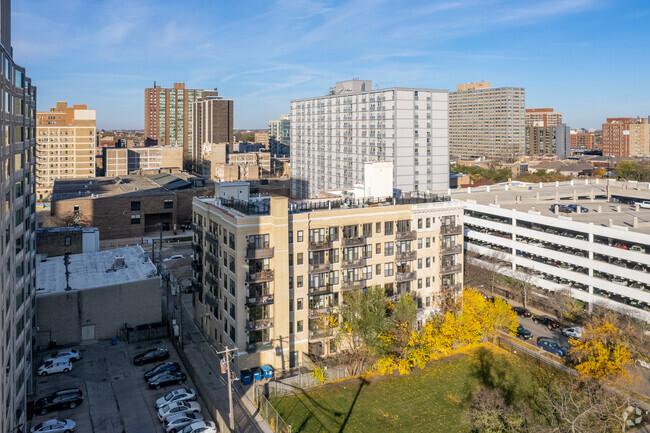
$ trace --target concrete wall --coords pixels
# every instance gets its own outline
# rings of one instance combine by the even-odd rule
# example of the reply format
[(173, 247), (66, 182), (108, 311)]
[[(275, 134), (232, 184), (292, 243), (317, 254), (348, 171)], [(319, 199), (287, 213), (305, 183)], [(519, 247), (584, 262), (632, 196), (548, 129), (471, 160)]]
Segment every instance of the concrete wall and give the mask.
[(150, 279), (86, 290), (79, 290), (38, 295), (36, 299), (37, 323), (38, 328), (37, 343), (40, 347), (46, 347), (53, 340), (59, 345), (74, 345), (82, 343), (82, 326), (94, 325), (95, 339), (107, 339), (116, 335), (126, 322), (129, 327), (162, 321), (161, 304), (160, 277)]

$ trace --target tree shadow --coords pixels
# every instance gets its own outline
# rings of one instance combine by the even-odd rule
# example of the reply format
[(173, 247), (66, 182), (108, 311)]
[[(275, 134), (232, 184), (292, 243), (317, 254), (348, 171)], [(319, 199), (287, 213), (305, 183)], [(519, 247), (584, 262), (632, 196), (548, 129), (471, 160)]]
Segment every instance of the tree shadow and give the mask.
[(472, 366), (470, 370), (470, 374), (479, 381), (480, 384), (490, 389), (499, 389), (508, 405), (513, 404), (520, 395), (520, 391), (517, 386), (519, 373), (513, 369), (512, 365), (502, 360), (497, 359), (491, 351), (485, 348), (481, 348), (476, 351), (476, 361)]
[(350, 407), (350, 408), (338, 432), (343, 433), (344, 429), (348, 422), (355, 405), (356, 405), (357, 400), (364, 386), (369, 384), (370, 382), (363, 378), (360, 378), (360, 382), (359, 387)]

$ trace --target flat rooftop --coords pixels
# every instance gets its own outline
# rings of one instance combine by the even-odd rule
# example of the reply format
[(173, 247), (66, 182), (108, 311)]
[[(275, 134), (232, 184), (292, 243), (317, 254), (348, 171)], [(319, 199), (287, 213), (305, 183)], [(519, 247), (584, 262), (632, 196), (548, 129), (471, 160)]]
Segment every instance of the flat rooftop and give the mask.
[[(144, 251), (141, 246), (128, 247), (89, 253), (75, 254), (69, 255), (69, 262), (68, 266), (69, 276), (68, 285), (73, 290), (82, 290), (118, 284), (140, 281), (156, 277), (156, 268)], [(65, 256), (49, 257), (43, 261), (37, 261), (36, 285), (37, 295), (66, 291), (66, 273)], [(112, 270), (117, 256), (124, 258), (125, 267)]]
[[(452, 198), (465, 201), (472, 200), (481, 205), (497, 204), (504, 209), (512, 209), (523, 212), (536, 211), (544, 216), (558, 217), (551, 209), (552, 205), (557, 203), (561, 205), (578, 204), (588, 209), (588, 213), (558, 213), (565, 217), (571, 217), (572, 221), (588, 223), (607, 227), (611, 219), (614, 226), (625, 227), (632, 232), (650, 234), (650, 209), (637, 208), (630, 202), (645, 200), (650, 201), (650, 184), (644, 183), (614, 181), (609, 183), (601, 178), (597, 184), (591, 178), (588, 185), (584, 180), (576, 180), (572, 186), (569, 182), (561, 182), (557, 187), (555, 183), (549, 184), (527, 184), (516, 182), (506, 186), (505, 184), (491, 185), (488, 192), (487, 187), (471, 188), (471, 192), (466, 189), (450, 191)], [(635, 216), (637, 219), (636, 228), (634, 222)]]

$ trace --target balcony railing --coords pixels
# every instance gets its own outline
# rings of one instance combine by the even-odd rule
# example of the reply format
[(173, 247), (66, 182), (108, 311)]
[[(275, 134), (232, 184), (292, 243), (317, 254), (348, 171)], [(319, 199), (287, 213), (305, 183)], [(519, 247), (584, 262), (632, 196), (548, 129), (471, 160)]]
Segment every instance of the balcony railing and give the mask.
[(416, 259), (417, 257), (417, 252), (415, 251), (406, 251), (404, 252), (397, 252), (396, 257), (397, 261), (411, 261)]
[(191, 282), (191, 286), (193, 290), (193, 291), (197, 292), (202, 290), (203, 285), (202, 284), (199, 280), (195, 279), (192, 279)]
[(266, 248), (262, 248), (248, 247), (246, 255), (247, 259), (257, 259), (272, 258), (274, 255), (274, 247)]
[(211, 252), (207, 250), (205, 252), (206, 261), (211, 264), (216, 265), (218, 264), (218, 260), (216, 256)]
[(194, 232), (199, 233), (203, 233), (203, 227), (197, 224), (193, 223), (191, 223), (191, 228)]
[(310, 309), (308, 315), (309, 319), (321, 319), (326, 316), (332, 311), (332, 307), (325, 307), (321, 308)]
[(215, 286), (217, 285), (217, 280), (215, 276), (211, 273), (210, 272), (206, 272), (205, 275), (206, 284), (207, 284)]
[(441, 274), (447, 274), (458, 273), (462, 272), (462, 266), (461, 264), (457, 264), (455, 265), (442, 265), (440, 270)]
[(464, 228), (460, 225), (443, 225), (445, 226), (441, 226), (441, 234), (461, 234)]
[(205, 295), (205, 300), (207, 305), (211, 307), (216, 308), (219, 306), (217, 298), (211, 293), (210, 292), (206, 292)]
[(445, 246), (441, 246), (441, 254), (443, 255), (458, 254), (462, 252), (462, 245), (460, 244), (455, 244), (457, 245)]
[(411, 271), (399, 272), (399, 270), (396, 274), (396, 281), (398, 282), (402, 282), (411, 281), (416, 279), (416, 271)]
[(250, 320), (247, 323), (247, 329), (254, 331), (259, 330), (268, 329), (272, 327), (273, 327), (273, 319), (271, 318), (262, 318), (264, 319)]
[(274, 302), (274, 296), (272, 295), (268, 295), (264, 296), (247, 297), (246, 301), (246, 305), (250, 307), (260, 306), (273, 304)]
[(361, 289), (366, 286), (365, 285), (365, 281), (350, 281), (346, 282), (342, 282), (341, 289), (344, 291), (348, 291)]
[(364, 237), (356, 237), (352, 238), (343, 238), (342, 241), (342, 246), (344, 247), (361, 246), (365, 244), (366, 242), (366, 238)]
[(462, 290), (462, 284), (458, 284), (444, 284), (441, 286), (441, 290), (444, 291), (458, 292), (458, 291)]
[(316, 339), (330, 337), (333, 335), (333, 329), (331, 328), (324, 328), (326, 329), (321, 329), (309, 330), (309, 338), (312, 339)]
[(194, 272), (201, 273), (203, 268), (201, 263), (196, 261), (192, 261), (191, 264), (191, 268)]
[(273, 270), (269, 269), (268, 270), (264, 270), (257, 272), (249, 272), (247, 275), (247, 281), (253, 283), (272, 281), (274, 278), (274, 274)]
[(263, 351), (273, 349), (273, 345), (272, 342), (268, 341), (267, 342), (263, 342), (247, 343), (246, 349), (249, 354), (254, 353), (259, 351)]
[(354, 268), (358, 267), (362, 267), (366, 265), (366, 259), (364, 258), (358, 258), (356, 259), (342, 260), (341, 264), (341, 268), (344, 269)]
[(205, 233), (205, 237), (207, 241), (214, 243), (217, 243), (218, 241), (218, 240), (217, 236), (209, 231), (206, 231)]
[(193, 252), (198, 253), (202, 252), (202, 246), (198, 243), (194, 243), (194, 241), (191, 245)]
[(310, 287), (309, 290), (309, 295), (320, 295), (333, 293), (333, 285), (329, 284), (327, 284), (322, 286), (316, 287)]
[(323, 241), (313, 242), (309, 242), (309, 250), (315, 251), (316, 250), (323, 250), (330, 249), (332, 246), (332, 242), (329, 240), (325, 240)]
[(417, 234), (415, 230), (410, 230), (412, 231), (397, 232), (396, 235), (396, 240), (416, 240), (417, 238)]
[(331, 270), (331, 264), (329, 263), (322, 263), (320, 264), (314, 264), (309, 266), (309, 273), (318, 273), (327, 272)]

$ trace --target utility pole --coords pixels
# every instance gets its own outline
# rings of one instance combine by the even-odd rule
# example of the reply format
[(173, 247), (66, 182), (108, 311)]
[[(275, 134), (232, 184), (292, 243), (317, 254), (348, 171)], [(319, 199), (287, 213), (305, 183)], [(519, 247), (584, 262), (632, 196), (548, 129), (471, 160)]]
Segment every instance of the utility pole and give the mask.
[(228, 380), (227, 384), (228, 388), (229, 408), (229, 427), (231, 431), (234, 431), (233, 401), (232, 396), (232, 380), (230, 372), (230, 353), (236, 351), (238, 348), (229, 348), (227, 347), (222, 351), (215, 352), (218, 354), (224, 354), (224, 356), (221, 360), (221, 372), (227, 374), (227, 378)]

